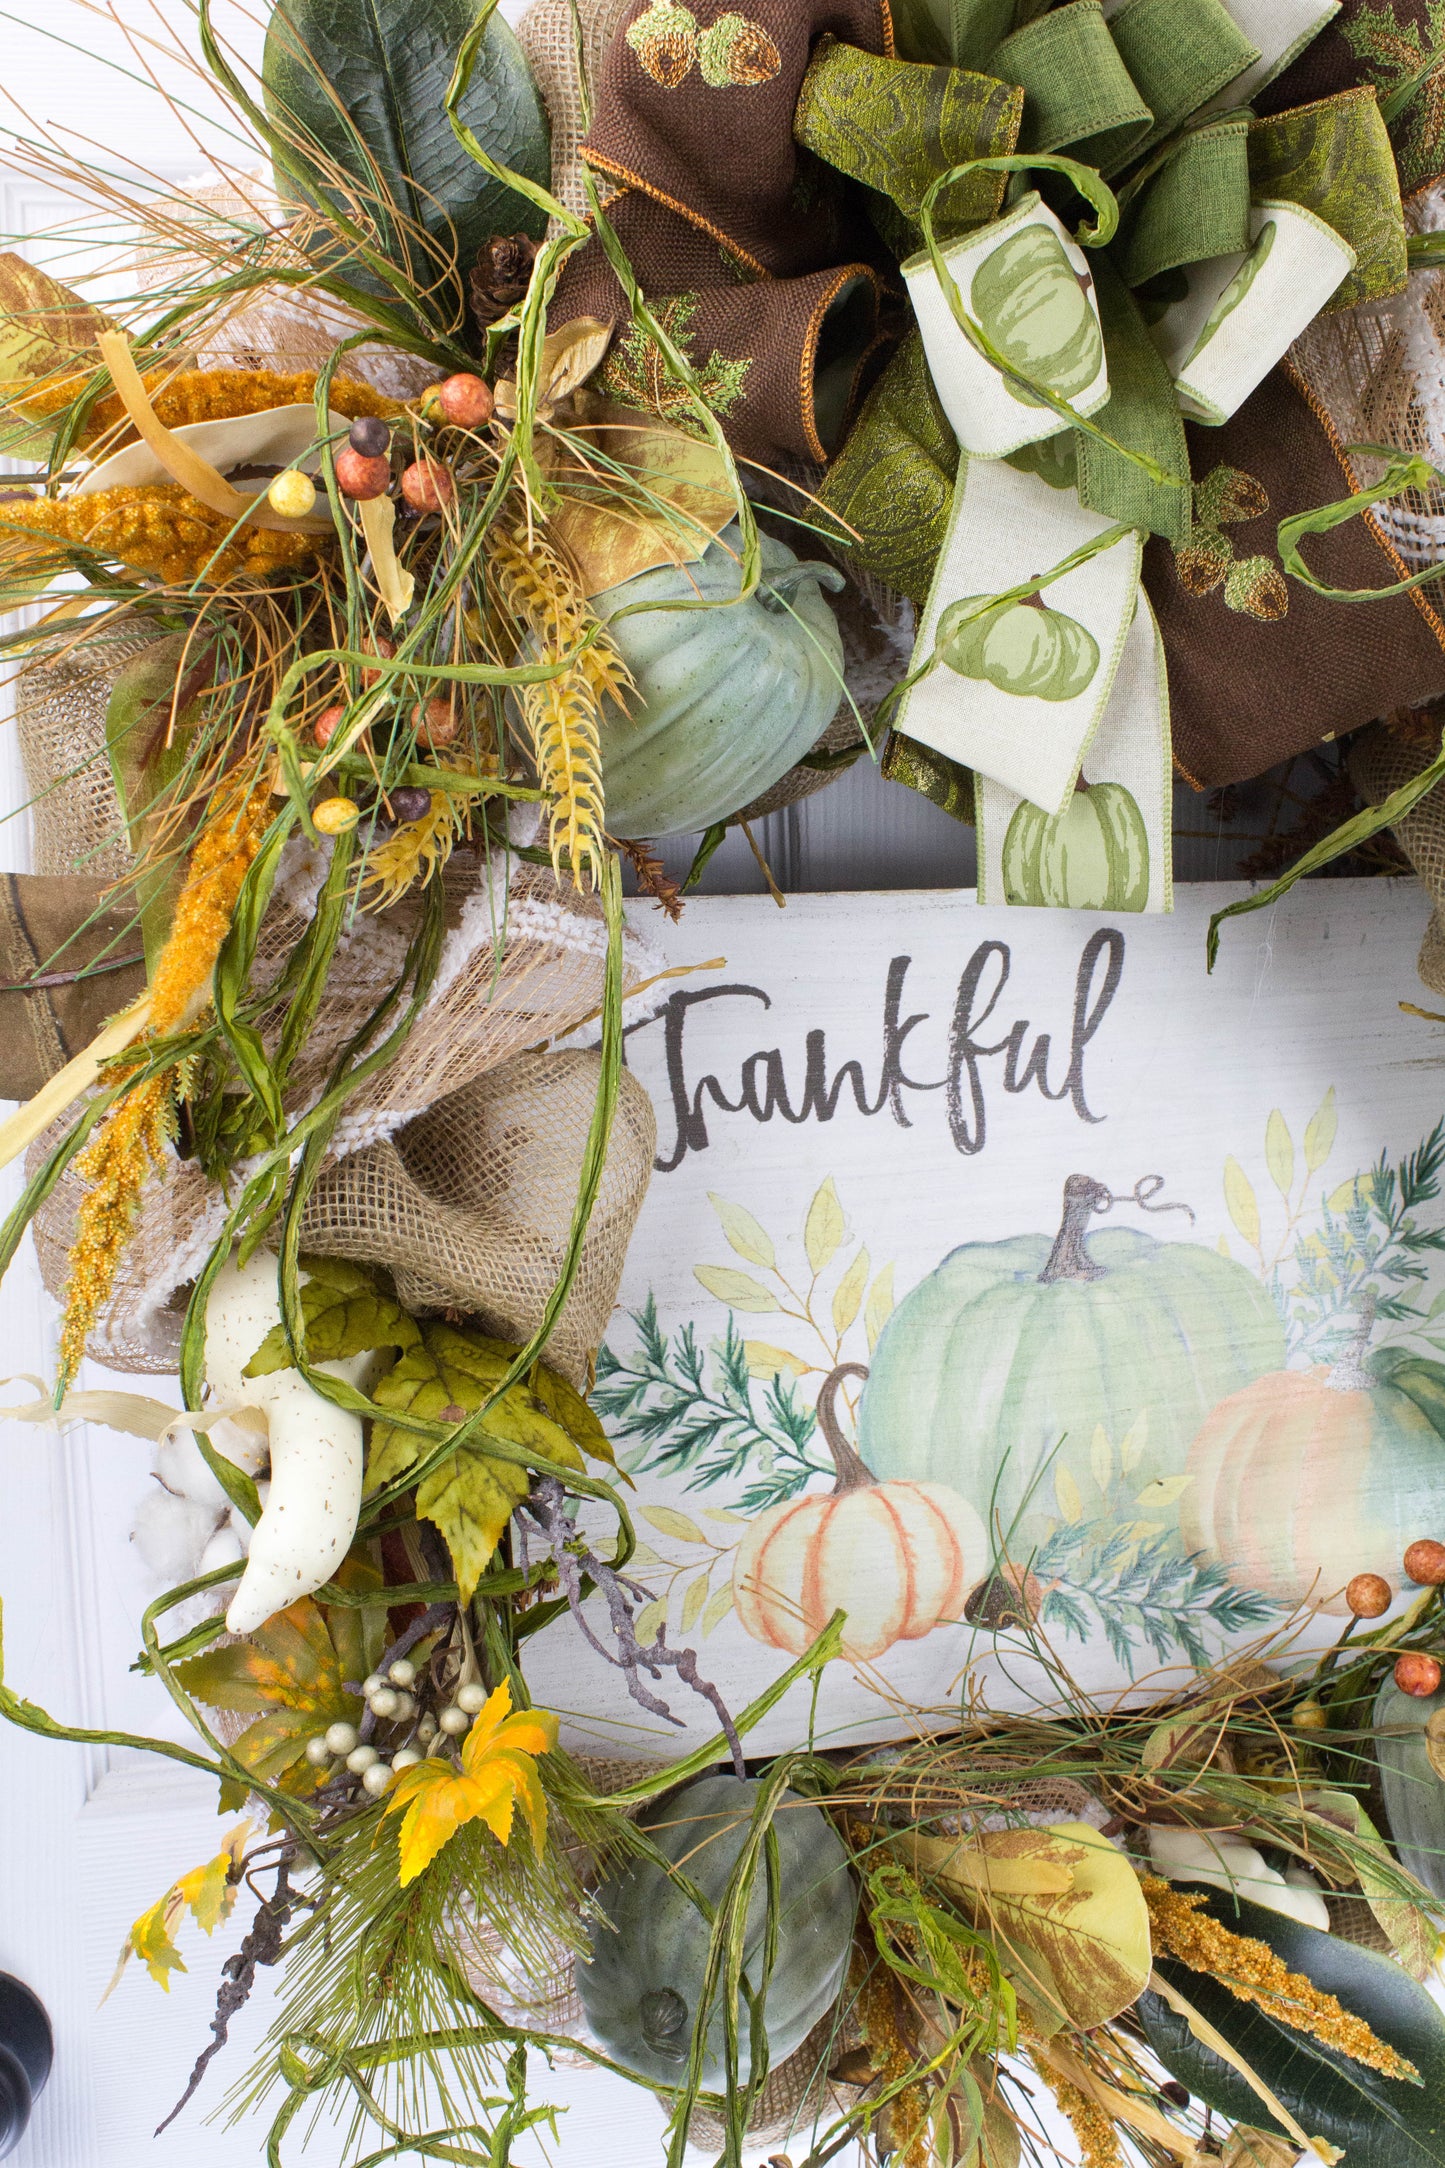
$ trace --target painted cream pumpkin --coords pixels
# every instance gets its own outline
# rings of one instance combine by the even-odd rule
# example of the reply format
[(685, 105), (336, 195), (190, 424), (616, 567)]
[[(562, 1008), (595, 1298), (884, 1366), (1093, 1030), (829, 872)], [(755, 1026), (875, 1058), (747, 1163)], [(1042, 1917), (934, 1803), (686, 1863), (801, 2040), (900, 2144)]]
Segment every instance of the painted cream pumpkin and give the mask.
[(1236, 1581), (1290, 1606), (1309, 1603), (1335, 1615), (1345, 1615), (1344, 1586), (1356, 1573), (1378, 1573), (1397, 1593), (1402, 1586), (1402, 1553), (1421, 1527), (1445, 1523), (1445, 1442), (1426, 1408), (1445, 1406), (1445, 1372), (1415, 1357), (1392, 1365), (1379, 1356), (1365, 1366), (1360, 1346), (1331, 1367), (1273, 1372), (1225, 1399), (1205, 1419), (1189, 1452), (1190, 1482), (1180, 1502), (1180, 1532), (1186, 1547), (1222, 1564)]
[[(1076, 271), (1058, 234), (1048, 225), (1030, 223), (1009, 236), (984, 261), (971, 281), (971, 306), (979, 325), (1012, 366), (1063, 398), (1072, 399), (1087, 390), (1097, 378), (1104, 361), (1103, 335), (1090, 299), (1090, 282)], [(1021, 387), (1004, 380), (1007, 390), (1024, 404), (1042, 404)]]
[(1026, 800), (1021, 801), (1010, 820), (1003, 845), (1002, 872), (1006, 899), (1011, 905), (1142, 912), (1148, 901), (1150, 860), (1147, 830), (1135, 800), (1122, 784), (1105, 782), (1090, 786), (1080, 783), (1064, 812), (1052, 817)]
[(1059, 702), (1078, 697), (1095, 677), (1099, 661), (1099, 647), (1086, 627), (1068, 615), (1045, 606), (1038, 598), (998, 605), (972, 616), (986, 597), (970, 595), (951, 604), (940, 616), (936, 644), (939, 659), (961, 676), (990, 683), (1007, 694)]
[(807, 1648), (837, 1609), (847, 1611), (842, 1650), (853, 1661), (869, 1661), (899, 1641), (920, 1639), (942, 1621), (962, 1618), (965, 1599), (987, 1568), (988, 1550), (983, 1521), (966, 1499), (943, 1484), (911, 1481), (877, 1483), (843, 1436), (836, 1410), (837, 1391), (847, 1376), (868, 1377), (861, 1365), (845, 1364), (831, 1374), (818, 1395), (818, 1421), (839, 1472), (833, 1492), (800, 1497), (761, 1515), (748, 1530), (735, 1555), (733, 1585), (736, 1616), (754, 1639), (796, 1654)]

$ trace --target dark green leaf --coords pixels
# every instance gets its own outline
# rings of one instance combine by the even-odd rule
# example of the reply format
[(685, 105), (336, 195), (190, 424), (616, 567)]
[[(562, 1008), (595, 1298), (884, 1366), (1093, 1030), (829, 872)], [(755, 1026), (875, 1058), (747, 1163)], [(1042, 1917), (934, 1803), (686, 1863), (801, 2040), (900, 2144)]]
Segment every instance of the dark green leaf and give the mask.
[[(1227, 1894), (1205, 1891), (1206, 1911), (1231, 1931), (1264, 1941), (1287, 1964), (1368, 2024), (1377, 2037), (1415, 2065), (1423, 2082), (1418, 2085), (1384, 2075), (1280, 2023), (1256, 2006), (1241, 2001), (1215, 1980), (1165, 1959), (1156, 1960), (1158, 1970), (1241, 2055), (1307, 2134), (1344, 2149), (1349, 2168), (1438, 2168), (1445, 2159), (1445, 2019), (1429, 1994), (1390, 1959)], [(1136, 2006), (1150, 2044), (1170, 2073), (1217, 2112), (1285, 2136), (1245, 2079), (1192, 2035), (1186, 2019), (1149, 1991)]]
[[(489, 237), (524, 231), (540, 237), (546, 221), (525, 198), (484, 174), (457, 140), (444, 106), (457, 51), (476, 18), (475, 0), (279, 0), (268, 29), (263, 71), (267, 109), (307, 171), (306, 197), (352, 223), (373, 224), (382, 252), (428, 300), (429, 309), (443, 329), (455, 329), (462, 305), (462, 281)], [(458, 115), (497, 162), (544, 186), (550, 181), (550, 139), (545, 110), (516, 37), (499, 15), (491, 17)], [(345, 263), (346, 276), (371, 289), (378, 282), (354, 257)], [(277, 166), (282, 198), (295, 198), (298, 184)], [(462, 276), (437, 276), (454, 254)]]
[[(306, 1352), (312, 1364), (341, 1360), (377, 1349), (392, 1348), (403, 1351), (416, 1345), (421, 1337), (415, 1322), (363, 1267), (343, 1260), (306, 1258), (301, 1264), (308, 1277), (301, 1290), (301, 1308), (306, 1327)], [(276, 1325), (242, 1372), (247, 1379), (263, 1376), (294, 1366), (282, 1325)]]

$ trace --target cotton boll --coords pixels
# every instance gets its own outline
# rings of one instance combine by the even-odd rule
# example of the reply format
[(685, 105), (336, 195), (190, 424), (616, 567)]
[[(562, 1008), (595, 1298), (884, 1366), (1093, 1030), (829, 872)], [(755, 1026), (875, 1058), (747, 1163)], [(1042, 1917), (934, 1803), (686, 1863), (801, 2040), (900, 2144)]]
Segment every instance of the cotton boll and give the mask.
[(239, 1564), (245, 1555), (245, 1549), (234, 1527), (227, 1520), (212, 1534), (201, 1554), (197, 1569), (198, 1573), (207, 1573), (225, 1565)]
[(222, 1513), (229, 1504), (227, 1494), (206, 1462), (196, 1441), (189, 1433), (178, 1432), (163, 1440), (155, 1451), (155, 1472), (168, 1490), (207, 1508), (214, 1514)]
[(198, 1560), (216, 1527), (216, 1511), (158, 1487), (144, 1498), (137, 1510), (132, 1537), (150, 1573), (164, 1586), (172, 1586), (195, 1577)]

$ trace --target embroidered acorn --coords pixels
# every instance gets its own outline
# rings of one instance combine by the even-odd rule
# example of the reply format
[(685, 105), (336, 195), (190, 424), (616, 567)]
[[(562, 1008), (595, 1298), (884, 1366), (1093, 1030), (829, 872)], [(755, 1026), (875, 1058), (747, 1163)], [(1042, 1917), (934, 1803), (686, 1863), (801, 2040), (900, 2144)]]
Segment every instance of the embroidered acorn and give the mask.
[(1229, 569), (1224, 579), (1224, 599), (1229, 608), (1263, 622), (1275, 622), (1287, 616), (1289, 608), (1289, 595), (1283, 574), (1270, 558), (1258, 555), (1236, 561)]
[(762, 25), (730, 10), (719, 17), (698, 41), (698, 59), (704, 81), (711, 87), (754, 86), (770, 81), (779, 74), (782, 63), (779, 49)]
[(690, 71), (698, 52), (697, 22), (690, 9), (671, 0), (651, 0), (651, 5), (626, 29), (625, 36), (642, 66), (652, 79), (668, 90), (677, 88)]

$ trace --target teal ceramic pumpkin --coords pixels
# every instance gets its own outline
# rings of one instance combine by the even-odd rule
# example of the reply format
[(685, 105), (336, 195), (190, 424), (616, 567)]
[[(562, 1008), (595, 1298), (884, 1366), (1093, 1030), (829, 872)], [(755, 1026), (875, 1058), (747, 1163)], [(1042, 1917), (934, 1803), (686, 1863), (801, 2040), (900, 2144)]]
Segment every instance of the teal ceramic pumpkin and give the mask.
[(1373, 1712), (1374, 1746), (1388, 1833), (1402, 1865), (1438, 1897), (1445, 1898), (1445, 1781), (1431, 1762), (1426, 1728), (1433, 1723), (1437, 1754), (1445, 1752), (1445, 1689), (1424, 1697), (1405, 1693), (1388, 1673), (1376, 1696)]
[[(638, 689), (625, 714), (612, 706), (602, 721), (601, 745), (607, 824), (613, 835), (648, 838), (704, 829), (739, 811), (769, 788), (814, 745), (836, 711), (843, 693), (843, 653), (838, 624), (821, 590), (845, 584), (835, 567), (799, 561), (792, 549), (761, 535), (762, 581), (753, 595), (741, 601), (740, 531), (734, 522), (693, 566), (656, 568), (599, 594), (593, 606), (606, 621)], [(700, 596), (730, 606), (684, 612), (655, 606)]]
[(1113, 1201), (1099, 1183), (1076, 1174), (1065, 1185), (1063, 1221), (1057, 1237), (1035, 1234), (960, 1246), (899, 1304), (880, 1335), (859, 1410), (859, 1452), (878, 1478), (943, 1482), (962, 1492), (1017, 1556), (1041, 1539), (1068, 1500), (1069, 1516), (1173, 1520), (1190, 1442), (1210, 1409), (1223, 1397), (1284, 1363), (1285, 1341), (1279, 1313), (1256, 1277), (1203, 1244), (1168, 1241), (1126, 1226), (1088, 1233), (1090, 1217)]
[[(597, 2040), (615, 2060), (654, 2084), (674, 2089), (684, 2080), (702, 1994), (712, 1928), (680, 1884), (653, 1860), (635, 1859), (599, 1889), (589, 1957), (577, 1964), (577, 1984), (585, 2016)], [(842, 1987), (852, 1943), (856, 1895), (842, 1844), (819, 1808), (787, 1791), (776, 1809), (778, 1921), (775, 1963), (767, 1986), (764, 2017), (770, 2064), (774, 2069), (797, 2048), (834, 2003)], [(717, 1906), (747, 1840), (760, 1786), (730, 1775), (697, 1780), (669, 1796), (640, 1819), (654, 1845)], [(751, 1989), (761, 1988), (767, 1910), (766, 1869), (760, 1865), (747, 1915), (743, 1968)], [(724, 2084), (724, 2019), (720, 1999), (710, 2015), (701, 2086), (714, 2092)], [(749, 2072), (749, 2012), (744, 2004), (738, 2014), (740, 2080)]]
[(1093, 680), (1099, 664), (1099, 647), (1086, 627), (1066, 614), (1043, 605), (1037, 596), (1024, 601), (1000, 604), (976, 616), (970, 615), (985, 598), (971, 595), (951, 604), (939, 619), (936, 646), (939, 658), (962, 677), (985, 681), (1011, 695), (1057, 702), (1078, 697)]
[(1002, 876), (1006, 900), (1010, 905), (1139, 912), (1146, 907), (1149, 889), (1150, 857), (1147, 830), (1136, 802), (1122, 784), (1105, 782), (1078, 787), (1063, 813), (1053, 816), (1027, 801), (1019, 802), (1006, 831), (1002, 856)]
[[(1063, 398), (1073, 399), (1088, 389), (1099, 375), (1104, 360), (1103, 333), (1091, 302), (1088, 284), (1082, 281), (1053, 226), (1029, 223), (1013, 233), (989, 254), (971, 279), (970, 302), (979, 325), (1012, 366)], [(1006, 388), (1023, 403), (1039, 406), (1042, 402), (1004, 378)]]

